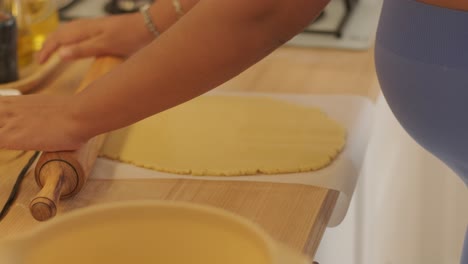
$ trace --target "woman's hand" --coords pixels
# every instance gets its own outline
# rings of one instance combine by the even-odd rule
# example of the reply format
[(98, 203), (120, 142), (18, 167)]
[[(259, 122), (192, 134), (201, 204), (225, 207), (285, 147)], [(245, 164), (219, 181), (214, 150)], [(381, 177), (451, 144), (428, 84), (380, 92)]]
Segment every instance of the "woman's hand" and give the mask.
[(129, 56), (152, 41), (154, 37), (146, 28), (141, 14), (137, 13), (120, 15), (98, 18), (77, 20), (63, 25), (56, 31), (49, 36), (38, 55), (38, 60), (42, 65), (54, 52), (60, 48), (59, 55), (63, 60), (71, 60), (80, 58), (107, 55), (123, 57)]
[(59, 96), (47, 94), (49, 95), (31, 95), (0, 97), (0, 148), (28, 150), (56, 151), (61, 150), (73, 150), (78, 148), (89, 139), (81, 134), (86, 124), (78, 121), (76, 117), (75, 99), (74, 96)]

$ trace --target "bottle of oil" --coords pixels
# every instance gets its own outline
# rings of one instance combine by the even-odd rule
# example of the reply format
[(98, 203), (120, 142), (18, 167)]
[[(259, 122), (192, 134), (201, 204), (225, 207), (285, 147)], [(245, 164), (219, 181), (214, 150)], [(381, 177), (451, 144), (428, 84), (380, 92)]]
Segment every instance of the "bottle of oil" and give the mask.
[(53, 0), (22, 0), (27, 13), (29, 17), (30, 29), (32, 36), (32, 48), (35, 53), (40, 50), (45, 40), (50, 33), (56, 30), (59, 24), (59, 18), (57, 8), (57, 3)]
[(16, 19), (18, 31), (18, 48), (18, 60), (19, 70), (23, 69), (32, 64), (34, 57), (34, 53), (40, 50), (47, 36), (57, 28), (59, 24), (57, 5), (54, 0), (3, 0), (4, 6), (8, 7), (10, 11)]
[(17, 25), (17, 49), (18, 63), (19, 69), (24, 68), (31, 64), (33, 60), (34, 52), (32, 42), (32, 34), (29, 27), (29, 17), (25, 9), (24, 1), (18, 0), (4, 0), (4, 8), (8, 11), (15, 17)]
[(17, 31), (16, 22), (13, 16), (4, 10), (0, 2), (0, 84), (15, 81), (18, 79), (17, 58)]

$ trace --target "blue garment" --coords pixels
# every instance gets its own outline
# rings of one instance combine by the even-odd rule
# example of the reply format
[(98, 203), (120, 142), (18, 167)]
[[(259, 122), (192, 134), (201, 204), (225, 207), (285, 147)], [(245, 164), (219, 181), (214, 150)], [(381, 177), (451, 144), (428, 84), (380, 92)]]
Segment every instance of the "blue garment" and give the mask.
[[(376, 69), (382, 91), (393, 113), (408, 133), (421, 145), (444, 162), (460, 176), (468, 186), (468, 12), (443, 8), (418, 2), (414, 0), (385, 0), (382, 10), (376, 39), (375, 56)], [(468, 264), (468, 231), (465, 242), (462, 264)]]

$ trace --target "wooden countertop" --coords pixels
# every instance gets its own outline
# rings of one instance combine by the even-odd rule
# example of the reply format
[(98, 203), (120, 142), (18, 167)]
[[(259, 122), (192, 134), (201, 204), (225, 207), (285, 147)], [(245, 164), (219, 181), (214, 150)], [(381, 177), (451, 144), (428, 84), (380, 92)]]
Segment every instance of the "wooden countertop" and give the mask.
[[(316, 251), (336, 202), (338, 195), (337, 191), (317, 187), (294, 184), (210, 181), (177, 179), (140, 180), (98, 180), (90, 178), (83, 190), (76, 197), (61, 202), (57, 217), (74, 209), (107, 202), (141, 199), (178, 200), (213, 205), (239, 214), (260, 224), (275, 238), (313, 257)], [(366, 96), (374, 100), (378, 93), (373, 61), (373, 49), (362, 52), (284, 47), (278, 50), (250, 69), (217, 89), (233, 91), (246, 91), (288, 93), (349, 94)], [(24, 232), (40, 224), (33, 219), (29, 212), (28, 206), (30, 201), (39, 190), (31, 172), (24, 179), (18, 199), (4, 220), (0, 224), (0, 238)], [(42, 86), (37, 92), (52, 93), (71, 93), (78, 85), (92, 60), (82, 60), (59, 68)], [(0, 152), (0, 205), (4, 204), (17, 175), (33, 152), (24, 153), (4, 150)]]

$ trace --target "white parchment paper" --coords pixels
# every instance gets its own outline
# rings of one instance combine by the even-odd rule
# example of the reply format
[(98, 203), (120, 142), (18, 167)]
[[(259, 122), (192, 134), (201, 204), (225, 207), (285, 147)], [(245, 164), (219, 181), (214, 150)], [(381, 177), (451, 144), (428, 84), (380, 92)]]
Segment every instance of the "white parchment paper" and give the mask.
[(286, 174), (227, 177), (205, 177), (173, 174), (160, 172), (138, 167), (128, 164), (117, 162), (102, 158), (98, 159), (91, 177), (95, 179), (146, 179), (150, 178), (159, 179), (181, 178), (185, 179), (206, 180), (243, 181), (287, 183), (303, 184), (323, 187), (340, 191), (337, 204), (330, 220), (329, 226), (336, 226), (340, 224), (346, 214), (361, 169), (372, 127), (374, 105), (367, 97), (347, 95), (311, 95), (267, 93), (235, 92), (211, 92), (207, 94), (243, 96), (263, 96), (286, 101), (301, 105), (318, 107), (332, 118), (347, 128), (347, 142), (343, 151), (331, 165), (318, 171)]

